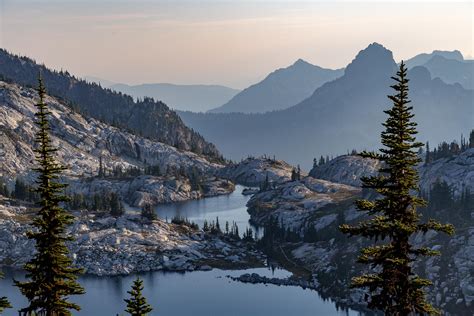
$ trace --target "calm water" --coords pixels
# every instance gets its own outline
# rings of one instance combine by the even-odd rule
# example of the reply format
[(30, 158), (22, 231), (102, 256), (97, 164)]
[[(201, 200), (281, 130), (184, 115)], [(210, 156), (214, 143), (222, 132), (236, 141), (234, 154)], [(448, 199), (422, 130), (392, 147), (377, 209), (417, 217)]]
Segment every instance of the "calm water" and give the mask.
[[(221, 270), (174, 273), (156, 272), (140, 274), (145, 286), (145, 294), (155, 310), (150, 315), (169, 316), (271, 316), (306, 316), (359, 315), (352, 311), (338, 311), (333, 303), (321, 299), (316, 292), (296, 287), (256, 284), (244, 284), (226, 279), (227, 275), (238, 276), (244, 273), (258, 273), (262, 275), (279, 277), (283, 278), (289, 276), (289, 272), (279, 269), (273, 271), (265, 268), (238, 271), (225, 271)], [(249, 198), (241, 195), (242, 187), (238, 187), (232, 195), (157, 207), (157, 211), (162, 218), (171, 218), (177, 214), (186, 217), (202, 226), (203, 221), (219, 217), (222, 227), (226, 220), (230, 222), (236, 221), (242, 232), (248, 225), (249, 216), (246, 211), (245, 205)], [(127, 292), (136, 275), (121, 277), (105, 277), (81, 276), (80, 281), (86, 291), (85, 295), (72, 299), (83, 307), (81, 311), (73, 314), (98, 316), (122, 314), (125, 307), (123, 298), (128, 297)], [(26, 306), (26, 302), (17, 289), (12, 286), (12, 278), (22, 279), (23, 273), (17, 271), (5, 270), (5, 279), (0, 280), (0, 296), (7, 295), (15, 308)], [(3, 315), (17, 315), (16, 309), (7, 309)]]
[(257, 235), (263, 234), (263, 229), (254, 226), (249, 224), (250, 216), (247, 211), (246, 204), (251, 196), (245, 196), (241, 194), (244, 187), (237, 185), (235, 191), (231, 194), (191, 201), (161, 205), (157, 206), (156, 211), (159, 217), (169, 221), (176, 216), (187, 218), (191, 221), (197, 223), (201, 229), (205, 220), (209, 221), (215, 221), (218, 216), (221, 229), (225, 230), (225, 222), (228, 221), (231, 226), (233, 221), (238, 225), (240, 236), (250, 226)]

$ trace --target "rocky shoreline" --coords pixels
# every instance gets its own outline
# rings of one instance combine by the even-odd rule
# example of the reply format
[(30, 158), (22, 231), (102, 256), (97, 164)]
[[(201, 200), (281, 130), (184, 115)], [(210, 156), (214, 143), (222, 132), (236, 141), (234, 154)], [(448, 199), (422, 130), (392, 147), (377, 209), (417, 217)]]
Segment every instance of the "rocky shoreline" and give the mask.
[(184, 201), (229, 194), (235, 190), (235, 185), (231, 181), (209, 176), (207, 176), (199, 188), (193, 187), (188, 178), (170, 177), (144, 175), (131, 178), (117, 179), (106, 179), (94, 178), (71, 181), (67, 191), (73, 194), (80, 194), (84, 196), (90, 196), (112, 192), (116, 193), (122, 201), (133, 207), (141, 207), (147, 204), (154, 205), (166, 203), (180, 202)]
[[(255, 248), (254, 243), (237, 240), (223, 234), (211, 234), (183, 225), (168, 223), (160, 219), (151, 221), (145, 220), (135, 214), (126, 214), (118, 218), (90, 214), (82, 215), (75, 212), (76, 220), (69, 230), (69, 234), (76, 240), (68, 244), (75, 265), (84, 269), (85, 274), (101, 276), (124, 275), (132, 273), (161, 270), (172, 271), (182, 271), (209, 270), (213, 268), (238, 269), (260, 267), (264, 266), (266, 256)], [(34, 243), (26, 237), (26, 231), (30, 228), (28, 224), (32, 214), (26, 207), (16, 207), (0, 205), (0, 265), (15, 268), (21, 268), (31, 257), (34, 252)]]

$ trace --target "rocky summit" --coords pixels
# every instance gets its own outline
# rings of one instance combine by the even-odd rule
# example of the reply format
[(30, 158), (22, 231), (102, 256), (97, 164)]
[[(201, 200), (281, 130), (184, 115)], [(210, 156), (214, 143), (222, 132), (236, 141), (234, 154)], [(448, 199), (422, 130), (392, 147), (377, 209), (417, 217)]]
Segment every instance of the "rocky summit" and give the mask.
[(223, 178), (230, 179), (237, 183), (248, 186), (258, 186), (263, 183), (264, 183), (267, 177), (269, 182), (274, 183), (280, 183), (285, 182), (291, 179), (291, 174), (294, 167), (284, 161), (270, 158), (262, 156), (263, 157), (249, 157), (237, 163), (232, 163), (223, 168), (218, 170), (218, 175)]

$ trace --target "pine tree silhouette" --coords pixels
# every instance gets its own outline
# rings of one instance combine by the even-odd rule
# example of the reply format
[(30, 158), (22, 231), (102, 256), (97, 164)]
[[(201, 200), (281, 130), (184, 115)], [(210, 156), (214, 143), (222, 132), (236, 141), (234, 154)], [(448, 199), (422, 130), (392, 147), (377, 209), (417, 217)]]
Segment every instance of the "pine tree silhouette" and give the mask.
[(78, 305), (68, 301), (70, 295), (84, 294), (84, 290), (77, 282), (77, 276), (82, 270), (73, 267), (65, 242), (72, 239), (67, 236), (66, 227), (72, 223), (74, 217), (68, 213), (59, 205), (68, 199), (61, 193), (66, 185), (57, 182), (60, 174), (66, 169), (55, 161), (54, 154), (57, 150), (53, 145), (50, 136), (50, 126), (47, 118), (51, 113), (44, 101), (46, 92), (40, 75), (38, 88), (39, 100), (36, 106), (38, 110), (36, 114), (36, 124), (40, 128), (35, 138), (37, 146), (35, 150), (38, 167), (34, 170), (38, 173), (36, 192), (40, 195), (40, 209), (32, 224), (35, 230), (28, 232), (27, 236), (35, 241), (37, 253), (24, 267), (27, 273), (25, 282), (13, 281), (29, 302), (29, 306), (21, 310), (19, 314), (28, 315), (40, 314), (48, 316), (71, 315), (70, 309), (81, 310)]
[(138, 277), (134, 282), (131, 290), (126, 293), (130, 294), (130, 299), (123, 299), (127, 304), (126, 312), (132, 316), (145, 316), (153, 310), (151, 306), (147, 303), (146, 299), (142, 294), (143, 288), (144, 290), (143, 281)]
[(360, 156), (378, 159), (384, 163), (378, 176), (366, 177), (362, 179), (363, 183), (362, 187), (375, 190), (381, 197), (375, 200), (360, 200), (356, 202), (359, 211), (366, 212), (372, 217), (354, 226), (344, 224), (340, 226), (341, 231), (350, 235), (357, 235), (369, 238), (376, 243), (362, 250), (358, 261), (369, 265), (374, 269), (374, 273), (355, 277), (351, 286), (368, 288), (371, 295), (368, 304), (369, 308), (377, 309), (389, 315), (435, 314), (439, 312), (426, 301), (424, 287), (431, 285), (430, 281), (415, 274), (411, 265), (420, 256), (431, 256), (440, 254), (426, 247), (417, 248), (410, 241), (410, 237), (419, 232), (425, 233), (429, 230), (441, 231), (450, 234), (455, 231), (452, 225), (444, 225), (431, 219), (422, 224), (415, 207), (427, 205), (425, 201), (414, 194), (418, 189), (418, 174), (415, 167), (421, 160), (417, 155), (417, 151), (423, 144), (415, 141), (416, 124), (413, 120), (412, 107), (408, 105), (408, 88), (407, 69), (402, 61), (396, 77), (392, 77), (396, 82), (392, 87), (396, 93), (388, 98), (393, 102), (392, 108), (386, 111), (388, 117), (383, 125), (385, 129), (380, 136), (384, 148), (380, 149), (380, 154), (364, 152)]

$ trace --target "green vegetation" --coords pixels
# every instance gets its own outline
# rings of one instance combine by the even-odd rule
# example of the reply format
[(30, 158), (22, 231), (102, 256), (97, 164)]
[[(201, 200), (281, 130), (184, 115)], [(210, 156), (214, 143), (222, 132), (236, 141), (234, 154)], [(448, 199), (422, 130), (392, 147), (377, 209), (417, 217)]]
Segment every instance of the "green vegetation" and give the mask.
[(59, 206), (66, 201), (66, 197), (61, 193), (66, 186), (57, 182), (58, 177), (65, 168), (57, 163), (53, 154), (58, 150), (52, 146), (50, 135), (50, 126), (48, 120), (50, 113), (47, 106), (44, 102), (45, 90), (41, 77), (38, 86), (39, 100), (37, 105), (38, 111), (35, 115), (37, 119), (36, 123), (39, 129), (36, 139), (37, 146), (35, 150), (38, 167), (34, 170), (39, 174), (37, 181), (38, 186), (36, 190), (40, 197), (40, 209), (32, 224), (35, 230), (28, 232), (28, 237), (36, 242), (36, 248), (37, 252), (34, 256), (24, 267), (27, 273), (25, 282), (14, 281), (21, 292), (29, 301), (29, 305), (19, 312), (25, 315), (42, 314), (50, 316), (71, 315), (70, 309), (81, 310), (78, 305), (67, 300), (72, 295), (84, 294), (84, 289), (75, 281), (82, 270), (72, 267), (72, 260), (68, 257), (69, 251), (64, 243), (72, 239), (66, 235), (66, 227), (72, 223), (74, 217)]
[(452, 141), (451, 143), (445, 142), (440, 143), (433, 151), (430, 151), (429, 142), (426, 143), (425, 158), (425, 164), (428, 164), (436, 160), (443, 158), (450, 158), (456, 156), (469, 149), (474, 147), (474, 130), (471, 130), (469, 140), (466, 140), (462, 134), (459, 144), (457, 141)]
[(420, 256), (432, 256), (440, 254), (428, 248), (417, 248), (410, 241), (410, 237), (420, 232), (424, 233), (431, 229), (451, 234), (455, 231), (452, 225), (445, 225), (431, 219), (425, 223), (421, 223), (416, 207), (425, 205), (425, 201), (412, 193), (418, 189), (418, 174), (415, 167), (421, 160), (417, 155), (418, 149), (424, 145), (416, 141), (416, 124), (413, 120), (412, 107), (408, 105), (408, 83), (406, 67), (402, 61), (396, 77), (392, 77), (396, 82), (392, 87), (396, 93), (388, 97), (393, 103), (392, 109), (385, 111), (389, 116), (383, 125), (385, 129), (381, 135), (383, 147), (380, 154), (364, 152), (360, 156), (378, 159), (384, 164), (378, 176), (362, 178), (363, 188), (375, 190), (381, 197), (375, 200), (358, 200), (356, 204), (359, 211), (365, 212), (372, 217), (354, 226), (344, 224), (340, 226), (341, 231), (352, 236), (362, 236), (372, 240), (376, 243), (363, 249), (358, 261), (370, 266), (374, 272), (353, 278), (352, 287), (368, 288), (370, 295), (367, 307), (382, 311), (388, 315), (435, 314), (439, 312), (426, 301), (424, 287), (431, 285), (430, 281), (422, 278), (414, 273), (412, 265)]
[(123, 299), (127, 304), (126, 312), (132, 316), (144, 316), (151, 312), (153, 309), (147, 302), (145, 297), (142, 294), (143, 288), (144, 290), (143, 281), (138, 277), (134, 282), (131, 290), (126, 293), (130, 293), (130, 299)]
[(68, 200), (66, 205), (68, 209), (73, 210), (83, 210), (81, 209), (90, 210), (96, 212), (101, 212), (108, 213), (115, 217), (119, 217), (124, 214), (124, 207), (118, 195), (114, 192), (105, 192), (100, 193), (96, 193), (91, 196), (85, 196), (82, 194), (76, 193), (71, 196)]
[(150, 204), (146, 204), (142, 207), (141, 212), (141, 217), (149, 221), (152, 221), (157, 219), (157, 216), (155, 211), (152, 205)]
[[(8, 297), (0, 297), (0, 313), (2, 313), (6, 308), (10, 308), (12, 307), (9, 302), (7, 298)], [(3, 276), (2, 272), (1, 274), (0, 272), (0, 278), (4, 277)]]
[(171, 223), (178, 225), (186, 226), (193, 229), (198, 230), (199, 228), (198, 224), (188, 220), (188, 218), (179, 216), (176, 216), (172, 218)]

